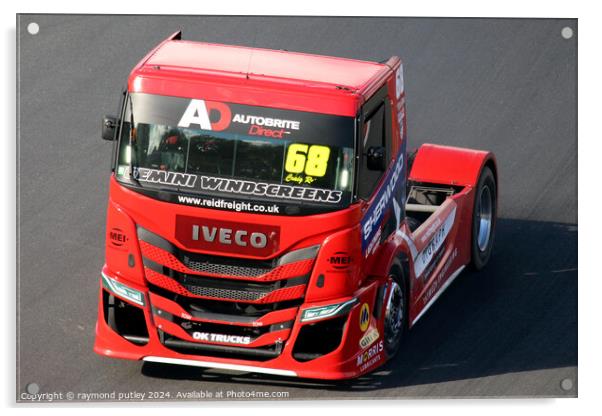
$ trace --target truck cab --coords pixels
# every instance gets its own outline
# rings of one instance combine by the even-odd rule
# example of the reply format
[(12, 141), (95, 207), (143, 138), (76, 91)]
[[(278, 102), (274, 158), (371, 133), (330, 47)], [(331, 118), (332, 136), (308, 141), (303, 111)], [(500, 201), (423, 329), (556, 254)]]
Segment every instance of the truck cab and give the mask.
[[(107, 217), (105, 263), (101, 273), (95, 352), (110, 357), (312, 378), (333, 379), (352, 378), (373, 370), (398, 352), (405, 334), (464, 266), (475, 261), (474, 246), (479, 234), (487, 235), (477, 254), (481, 269), (489, 258), (495, 222), (497, 174), (494, 156), (485, 152), (425, 145), (412, 157), (414, 177), (408, 169), (405, 98), (401, 60), (395, 56), (381, 63), (272, 50), (184, 41), (178, 31), (149, 52), (131, 72), (117, 117), (104, 117), (102, 137), (114, 143)], [(480, 201), (484, 191), (479, 186), (486, 168), (491, 174), (486, 184), (490, 196)], [(488, 201), (489, 211), (475, 221), (476, 215)]]

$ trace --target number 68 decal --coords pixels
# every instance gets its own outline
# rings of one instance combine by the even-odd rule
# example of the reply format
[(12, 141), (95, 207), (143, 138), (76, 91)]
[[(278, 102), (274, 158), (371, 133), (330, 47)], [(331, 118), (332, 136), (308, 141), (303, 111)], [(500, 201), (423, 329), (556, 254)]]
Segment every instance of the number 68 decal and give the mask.
[(304, 173), (309, 176), (321, 177), (325, 175), (327, 168), (330, 152), (330, 148), (326, 146), (316, 145), (311, 145), (295, 143), (289, 146), (285, 164), (285, 170), (290, 173)]

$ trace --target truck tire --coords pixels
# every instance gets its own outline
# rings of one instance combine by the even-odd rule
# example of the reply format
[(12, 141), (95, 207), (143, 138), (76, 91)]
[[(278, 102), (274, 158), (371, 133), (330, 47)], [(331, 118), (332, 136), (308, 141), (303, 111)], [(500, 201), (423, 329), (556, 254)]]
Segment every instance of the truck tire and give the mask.
[(398, 351), (405, 337), (408, 326), (407, 319), (408, 315), (407, 286), (405, 282), (402, 268), (398, 266), (394, 266), (389, 273), (391, 287), (385, 300), (384, 327), (384, 346), (388, 356), (393, 357)]
[(489, 167), (484, 167), (482, 171), (477, 185), (473, 209), (472, 224), (471, 265), (476, 270), (480, 270), (484, 268), (488, 262), (491, 255), (493, 244), (497, 219), (497, 195), (496, 182), (493, 173)]

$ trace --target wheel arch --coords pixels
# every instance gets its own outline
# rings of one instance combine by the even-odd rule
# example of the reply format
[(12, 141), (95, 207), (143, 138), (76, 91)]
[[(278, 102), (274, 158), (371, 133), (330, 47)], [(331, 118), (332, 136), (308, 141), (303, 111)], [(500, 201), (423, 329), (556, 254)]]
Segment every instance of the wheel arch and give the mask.
[(410, 283), (412, 280), (410, 274), (410, 257), (404, 244), (396, 246), (393, 242), (389, 242), (376, 263), (378, 266), (373, 271), (374, 275), (382, 278), (386, 278), (391, 270), (395, 268), (399, 269), (401, 273), (401, 277), (404, 283), (404, 287), (406, 290), (406, 294), (409, 296), (411, 288)]
[(402, 273), (406, 276), (408, 276), (409, 270), (409, 250), (404, 243), (399, 244), (399, 241), (395, 238), (394, 238), (384, 244), (377, 259), (374, 264), (371, 275), (379, 277), (386, 277), (391, 268), (397, 262), (401, 268)]
[(498, 171), (495, 157), (492, 152), (479, 150), (429, 144), (424, 144), (418, 149), (409, 174), (409, 180), (416, 182), (443, 184), (455, 186), (476, 186), (481, 172), (484, 166), (490, 167), (496, 180), (496, 188), (498, 184)]
[[(403, 334), (410, 328), (409, 319), (410, 313), (409, 309), (410, 301), (409, 289), (410, 279), (408, 278), (409, 268), (408, 258), (404, 251), (398, 251), (392, 256), (391, 261), (387, 269), (387, 276), (394, 274), (399, 277), (391, 279), (399, 284), (393, 282), (387, 291), (388, 284), (382, 285), (381, 298), (377, 300), (381, 306), (382, 311), (379, 318), (382, 322), (383, 328), (383, 335), (385, 342), (385, 349), (388, 356), (390, 358), (396, 355), (400, 348), (401, 342), (403, 342)], [(393, 344), (389, 344), (389, 340), (386, 336), (387, 332), (387, 325), (391, 322), (387, 315), (387, 310), (393, 295), (394, 284), (403, 290), (402, 309), (402, 327), (397, 330), (402, 332), (395, 336), (396, 341)], [(385, 281), (389, 282), (389, 278)]]
[[(488, 167), (492, 172), (494, 177), (496, 189), (496, 202), (496, 204), (498, 200), (497, 196), (499, 195), (499, 188), (498, 171), (496, 159), (492, 153), (489, 153), (489, 157), (484, 161), (483, 167)], [(480, 171), (479, 174), (480, 176)]]
[(401, 272), (401, 277), (407, 294), (409, 295), (410, 288), (409, 285), (410, 280), (409, 273), (410, 273), (409, 258), (405, 251), (400, 250), (396, 254), (393, 259), (389, 268), (390, 270), (397, 269)]

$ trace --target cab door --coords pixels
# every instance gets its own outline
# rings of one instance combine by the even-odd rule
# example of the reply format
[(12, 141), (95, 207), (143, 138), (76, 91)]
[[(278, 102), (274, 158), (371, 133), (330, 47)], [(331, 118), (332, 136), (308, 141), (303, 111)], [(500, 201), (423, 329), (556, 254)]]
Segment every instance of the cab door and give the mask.
[(391, 234), (397, 230), (404, 216), (404, 199), (406, 182), (403, 156), (400, 145), (393, 143), (393, 130), (392, 101), (389, 96), (388, 86), (386, 84), (372, 96), (364, 105), (361, 112), (357, 138), (358, 167), (356, 181), (356, 198), (366, 203), (361, 223), (362, 231), (362, 253), (367, 262), (367, 267), (371, 268), (371, 262), (381, 245)]

